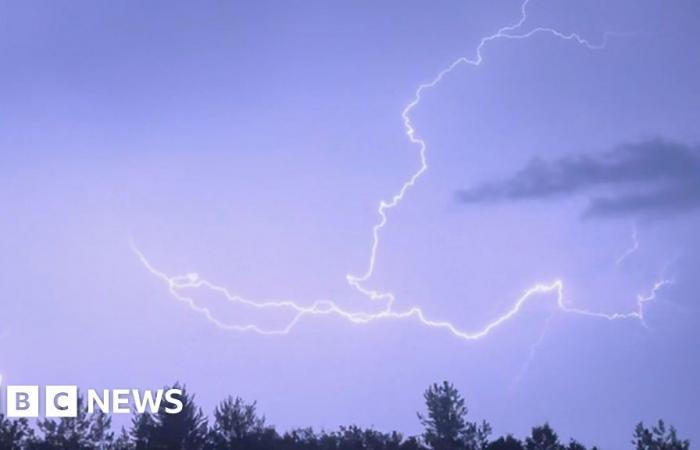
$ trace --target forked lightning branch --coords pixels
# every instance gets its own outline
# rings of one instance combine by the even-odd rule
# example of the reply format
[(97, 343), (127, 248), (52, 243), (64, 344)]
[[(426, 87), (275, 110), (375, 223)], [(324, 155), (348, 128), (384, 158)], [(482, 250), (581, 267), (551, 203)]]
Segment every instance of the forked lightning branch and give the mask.
[[(367, 286), (374, 274), (383, 230), (389, 219), (390, 210), (397, 207), (428, 169), (427, 144), (418, 134), (412, 123), (411, 114), (428, 91), (438, 87), (442, 80), (460, 66), (479, 67), (483, 60), (482, 52), (488, 44), (501, 40), (520, 40), (543, 34), (584, 46), (591, 51), (603, 49), (611, 33), (605, 33), (599, 44), (594, 44), (575, 33), (567, 33), (548, 27), (524, 28), (528, 18), (527, 11), (530, 0), (526, 0), (521, 4), (520, 17), (514, 24), (503, 27), (494, 33), (481, 39), (472, 58), (460, 57), (443, 69), (430, 81), (417, 87), (411, 102), (400, 112), (407, 138), (418, 150), (420, 166), (390, 199), (380, 201), (377, 211), (379, 219), (372, 228), (369, 257), (366, 268), (361, 275), (348, 274), (345, 279), (352, 288), (380, 306), (372, 312), (347, 310), (330, 300), (319, 300), (303, 303), (289, 300), (273, 301), (258, 301), (235, 295), (226, 288), (205, 279), (194, 273), (176, 276), (171, 276), (158, 269), (132, 241), (132, 248), (145, 268), (166, 285), (171, 295), (219, 329), (237, 331), (249, 331), (267, 335), (287, 334), (306, 316), (338, 316), (352, 323), (361, 324), (386, 320), (412, 320), (423, 326), (445, 330), (461, 340), (479, 340), (510, 320), (516, 318), (525, 304), (536, 299), (551, 300), (560, 312), (593, 318), (609, 320), (634, 319), (644, 324), (645, 306), (656, 298), (659, 290), (673, 282), (662, 274), (660, 278), (651, 284), (647, 292), (629, 294), (636, 297), (636, 307), (630, 311), (618, 312), (592, 311), (569, 303), (564, 296), (564, 283), (560, 280), (539, 283), (525, 290), (522, 296), (514, 301), (511, 307), (502, 314), (476, 330), (468, 331), (449, 321), (429, 318), (418, 305), (401, 310), (395, 307), (395, 295), (391, 292), (381, 292)], [(263, 310), (289, 312), (291, 318), (285, 325), (277, 328), (267, 328), (256, 322), (228, 322), (221, 319), (208, 308), (187, 292), (195, 292), (199, 290), (217, 294), (227, 303)], [(634, 250), (619, 258), (618, 263), (630, 256)]]

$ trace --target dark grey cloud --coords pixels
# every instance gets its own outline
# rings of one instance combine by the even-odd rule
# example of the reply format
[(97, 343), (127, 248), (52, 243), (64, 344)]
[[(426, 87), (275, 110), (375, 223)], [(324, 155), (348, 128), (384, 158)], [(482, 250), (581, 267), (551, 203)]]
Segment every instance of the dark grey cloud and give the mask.
[(482, 203), (509, 202), (531, 199), (551, 199), (583, 193), (590, 194), (590, 204), (585, 212), (586, 216), (645, 215), (658, 215), (689, 211), (700, 207), (700, 146), (693, 146), (661, 139), (655, 139), (639, 143), (620, 145), (609, 151), (592, 155), (586, 154), (549, 161), (535, 159), (508, 178), (498, 181), (490, 181), (456, 192), (458, 201), (468, 204)]

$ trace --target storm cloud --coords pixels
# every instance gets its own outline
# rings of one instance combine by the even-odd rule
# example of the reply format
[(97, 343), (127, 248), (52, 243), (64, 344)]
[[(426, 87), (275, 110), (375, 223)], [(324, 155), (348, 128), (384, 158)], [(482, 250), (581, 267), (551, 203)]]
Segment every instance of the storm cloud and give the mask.
[(589, 194), (590, 202), (583, 215), (590, 216), (651, 215), (656, 216), (690, 211), (700, 207), (700, 146), (693, 146), (661, 139), (656, 139), (638, 143), (620, 145), (609, 151), (592, 155), (586, 154), (549, 161), (534, 159), (511, 176), (499, 181), (488, 181), (469, 188), (457, 191), (456, 196), (459, 202), (469, 204), (521, 201), (531, 199), (552, 199), (581, 194)]

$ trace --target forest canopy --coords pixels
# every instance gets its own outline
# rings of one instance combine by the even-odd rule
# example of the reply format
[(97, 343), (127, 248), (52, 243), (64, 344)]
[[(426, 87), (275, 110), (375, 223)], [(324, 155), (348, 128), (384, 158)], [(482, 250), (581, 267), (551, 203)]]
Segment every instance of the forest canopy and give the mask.
[[(309, 427), (280, 432), (266, 422), (265, 418), (258, 410), (256, 402), (247, 402), (239, 397), (229, 397), (220, 402), (211, 415), (207, 416), (195, 402), (195, 396), (177, 382), (173, 387), (181, 390), (182, 412), (170, 415), (164, 408), (155, 413), (134, 414), (129, 427), (116, 432), (112, 428), (111, 417), (100, 411), (88, 415), (81, 406), (77, 418), (44, 419), (31, 423), (26, 419), (9, 419), (0, 414), (0, 450), (351, 450), (597, 450), (597, 447), (587, 447), (574, 439), (563, 443), (553, 428), (547, 423), (533, 427), (529, 435), (521, 439), (510, 435), (493, 437), (490, 423), (469, 421), (466, 400), (452, 383), (445, 382), (428, 386), (424, 394), (425, 410), (417, 413), (417, 417), (423, 427), (423, 433), (417, 436), (405, 436), (395, 430), (388, 433), (356, 426), (343, 426), (334, 431), (316, 431)], [(675, 428), (660, 421), (651, 427), (638, 423), (631, 436), (631, 448), (638, 450), (689, 450), (690, 442), (680, 438)]]

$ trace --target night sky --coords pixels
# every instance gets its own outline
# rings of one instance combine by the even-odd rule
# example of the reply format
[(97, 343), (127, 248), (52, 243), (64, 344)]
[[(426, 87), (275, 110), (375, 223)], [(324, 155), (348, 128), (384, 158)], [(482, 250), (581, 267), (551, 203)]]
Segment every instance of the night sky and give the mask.
[(422, 392), (430, 382), (452, 380), (467, 398), (471, 419), (491, 421), (497, 434), (525, 435), (531, 426), (547, 421), (562, 435), (607, 448), (624, 448), (637, 422), (664, 419), (678, 427), (681, 436), (700, 442), (700, 305), (698, 301), (700, 254), (700, 82), (700, 3), (688, 0), (531, 0), (522, 20), (520, 1), (359, 1), (63, 2), (29, 1), (0, 3), (0, 374), (10, 384), (77, 384), (84, 388), (156, 388), (180, 379), (207, 411), (229, 393), (257, 402), (269, 421), (282, 429), (303, 426), (329, 428), (352, 423), (413, 434), (421, 431), (415, 412), (422, 409)]

